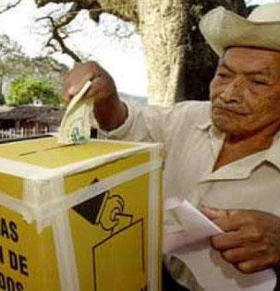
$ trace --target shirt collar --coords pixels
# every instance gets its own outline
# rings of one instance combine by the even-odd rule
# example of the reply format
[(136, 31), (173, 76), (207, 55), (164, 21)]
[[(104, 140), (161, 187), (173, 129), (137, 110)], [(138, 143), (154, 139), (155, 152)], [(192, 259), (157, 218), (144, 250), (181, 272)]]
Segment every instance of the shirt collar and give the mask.
[(212, 121), (210, 119), (205, 122), (201, 123), (197, 123), (196, 126), (199, 130), (204, 131), (210, 130), (209, 129), (212, 125)]
[(280, 131), (278, 131), (275, 136), (273, 142), (273, 143), (270, 148), (266, 151), (266, 160), (274, 165), (280, 170)]
[[(279, 171), (280, 169), (280, 130), (275, 136), (272, 144), (269, 149), (262, 151), (256, 153), (248, 156), (240, 160), (234, 162), (221, 168), (214, 172), (212, 172), (213, 165), (211, 165), (207, 175), (206, 180), (235, 179), (241, 179), (248, 178), (255, 168), (266, 161), (276, 166)], [(196, 124), (197, 128), (202, 131), (207, 132), (211, 141), (211, 146), (214, 159), (215, 163), (218, 157), (219, 153), (222, 148), (224, 140), (226, 135), (213, 125), (211, 118), (205, 122)]]
[(225, 133), (221, 132), (218, 128), (214, 126), (211, 120), (212, 119), (210, 119), (205, 122), (196, 125), (196, 127), (200, 130), (206, 132), (209, 136), (211, 143), (211, 147), (214, 160), (215, 163), (217, 159), (220, 151), (222, 148), (225, 137), (226, 136)]

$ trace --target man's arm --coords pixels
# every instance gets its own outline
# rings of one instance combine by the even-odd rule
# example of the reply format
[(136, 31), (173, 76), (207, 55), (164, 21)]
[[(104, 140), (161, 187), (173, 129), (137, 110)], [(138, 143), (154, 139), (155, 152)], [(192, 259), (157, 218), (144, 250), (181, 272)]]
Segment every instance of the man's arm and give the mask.
[(203, 212), (225, 232), (216, 236), (212, 237), (211, 242), (213, 248), (219, 251), (224, 259), (243, 273), (251, 273), (273, 267), (276, 267), (280, 261), (280, 218), (274, 215), (265, 212), (254, 210), (219, 210), (206, 207)]
[(145, 106), (137, 104), (128, 106), (122, 102), (119, 98), (114, 81), (108, 73), (95, 62), (89, 62), (82, 64), (76, 64), (75, 67), (66, 74), (64, 80), (63, 94), (62, 98), (68, 103), (89, 79), (93, 83), (83, 98), (93, 98), (94, 102), (94, 107), (93, 112), (100, 129), (104, 131), (99, 131), (99, 137), (136, 141), (145, 141), (160, 142), (166, 145), (166, 141), (172, 133), (171, 126), (174, 121), (169, 115), (172, 109), (161, 108), (150, 106)]
[(88, 62), (84, 64), (76, 64), (74, 68), (65, 75), (62, 98), (68, 103), (82, 88), (86, 81), (92, 80), (92, 85), (86, 93), (84, 98), (94, 98), (94, 115), (101, 129), (109, 131), (122, 125), (125, 121), (127, 117), (127, 109), (124, 103), (121, 102), (118, 96), (115, 84), (113, 80), (109, 74), (95, 62)]

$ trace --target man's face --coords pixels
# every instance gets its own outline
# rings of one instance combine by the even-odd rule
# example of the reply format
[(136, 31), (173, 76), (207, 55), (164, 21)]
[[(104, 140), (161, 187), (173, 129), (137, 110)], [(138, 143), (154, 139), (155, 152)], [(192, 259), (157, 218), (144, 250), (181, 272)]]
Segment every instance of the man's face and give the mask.
[(278, 123), (280, 120), (280, 53), (268, 50), (264, 50), (255, 48), (235, 47), (227, 50), (224, 56), (220, 59), (218, 67), (214, 77), (210, 85), (210, 97), (212, 105), (212, 120), (216, 127), (227, 134), (240, 135), (247, 135), (260, 130), (273, 123)]

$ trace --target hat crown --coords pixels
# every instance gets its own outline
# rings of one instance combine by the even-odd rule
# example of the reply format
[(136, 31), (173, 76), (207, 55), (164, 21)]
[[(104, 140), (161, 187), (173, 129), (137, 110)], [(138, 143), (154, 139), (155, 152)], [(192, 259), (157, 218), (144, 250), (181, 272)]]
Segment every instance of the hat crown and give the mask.
[(206, 40), (219, 57), (223, 55), (227, 48), (232, 47), (256, 47), (271, 50), (275, 50), (280, 52), (280, 3), (267, 4), (257, 7), (250, 15), (247, 20), (244, 18), (231, 11), (227, 10), (221, 6), (210, 11), (201, 19), (200, 25), (200, 29)]
[(253, 22), (273, 22), (280, 21), (280, 4), (278, 3), (274, 3), (276, 4), (270, 4), (262, 5), (254, 9), (249, 16), (248, 19), (249, 20)]

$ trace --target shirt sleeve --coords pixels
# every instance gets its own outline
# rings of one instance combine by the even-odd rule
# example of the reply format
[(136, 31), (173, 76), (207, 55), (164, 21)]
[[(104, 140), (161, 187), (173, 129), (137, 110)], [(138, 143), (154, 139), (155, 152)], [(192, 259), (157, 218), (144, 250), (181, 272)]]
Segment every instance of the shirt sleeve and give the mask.
[(125, 123), (118, 128), (114, 130), (110, 131), (106, 131), (101, 129), (97, 126), (98, 132), (98, 138), (105, 139), (114, 139), (131, 141), (142, 142), (159, 142), (165, 144), (167, 140), (170, 133), (169, 128), (166, 124), (169, 115), (172, 110), (171, 108), (164, 108), (155, 106), (151, 106), (130, 102), (123, 102), (126, 104), (128, 111), (128, 116)]
[(158, 106), (145, 105), (134, 102), (125, 102), (128, 110), (128, 116), (124, 124), (112, 131), (106, 131), (102, 130), (97, 126), (97, 137), (101, 139), (114, 139), (127, 141), (144, 142), (155, 142), (162, 143), (164, 147), (164, 152), (167, 153), (174, 143), (182, 143), (182, 134), (184, 137), (184, 141), (186, 141), (191, 132), (194, 123), (209, 119), (209, 102), (189, 101), (184, 101), (167, 108)]

